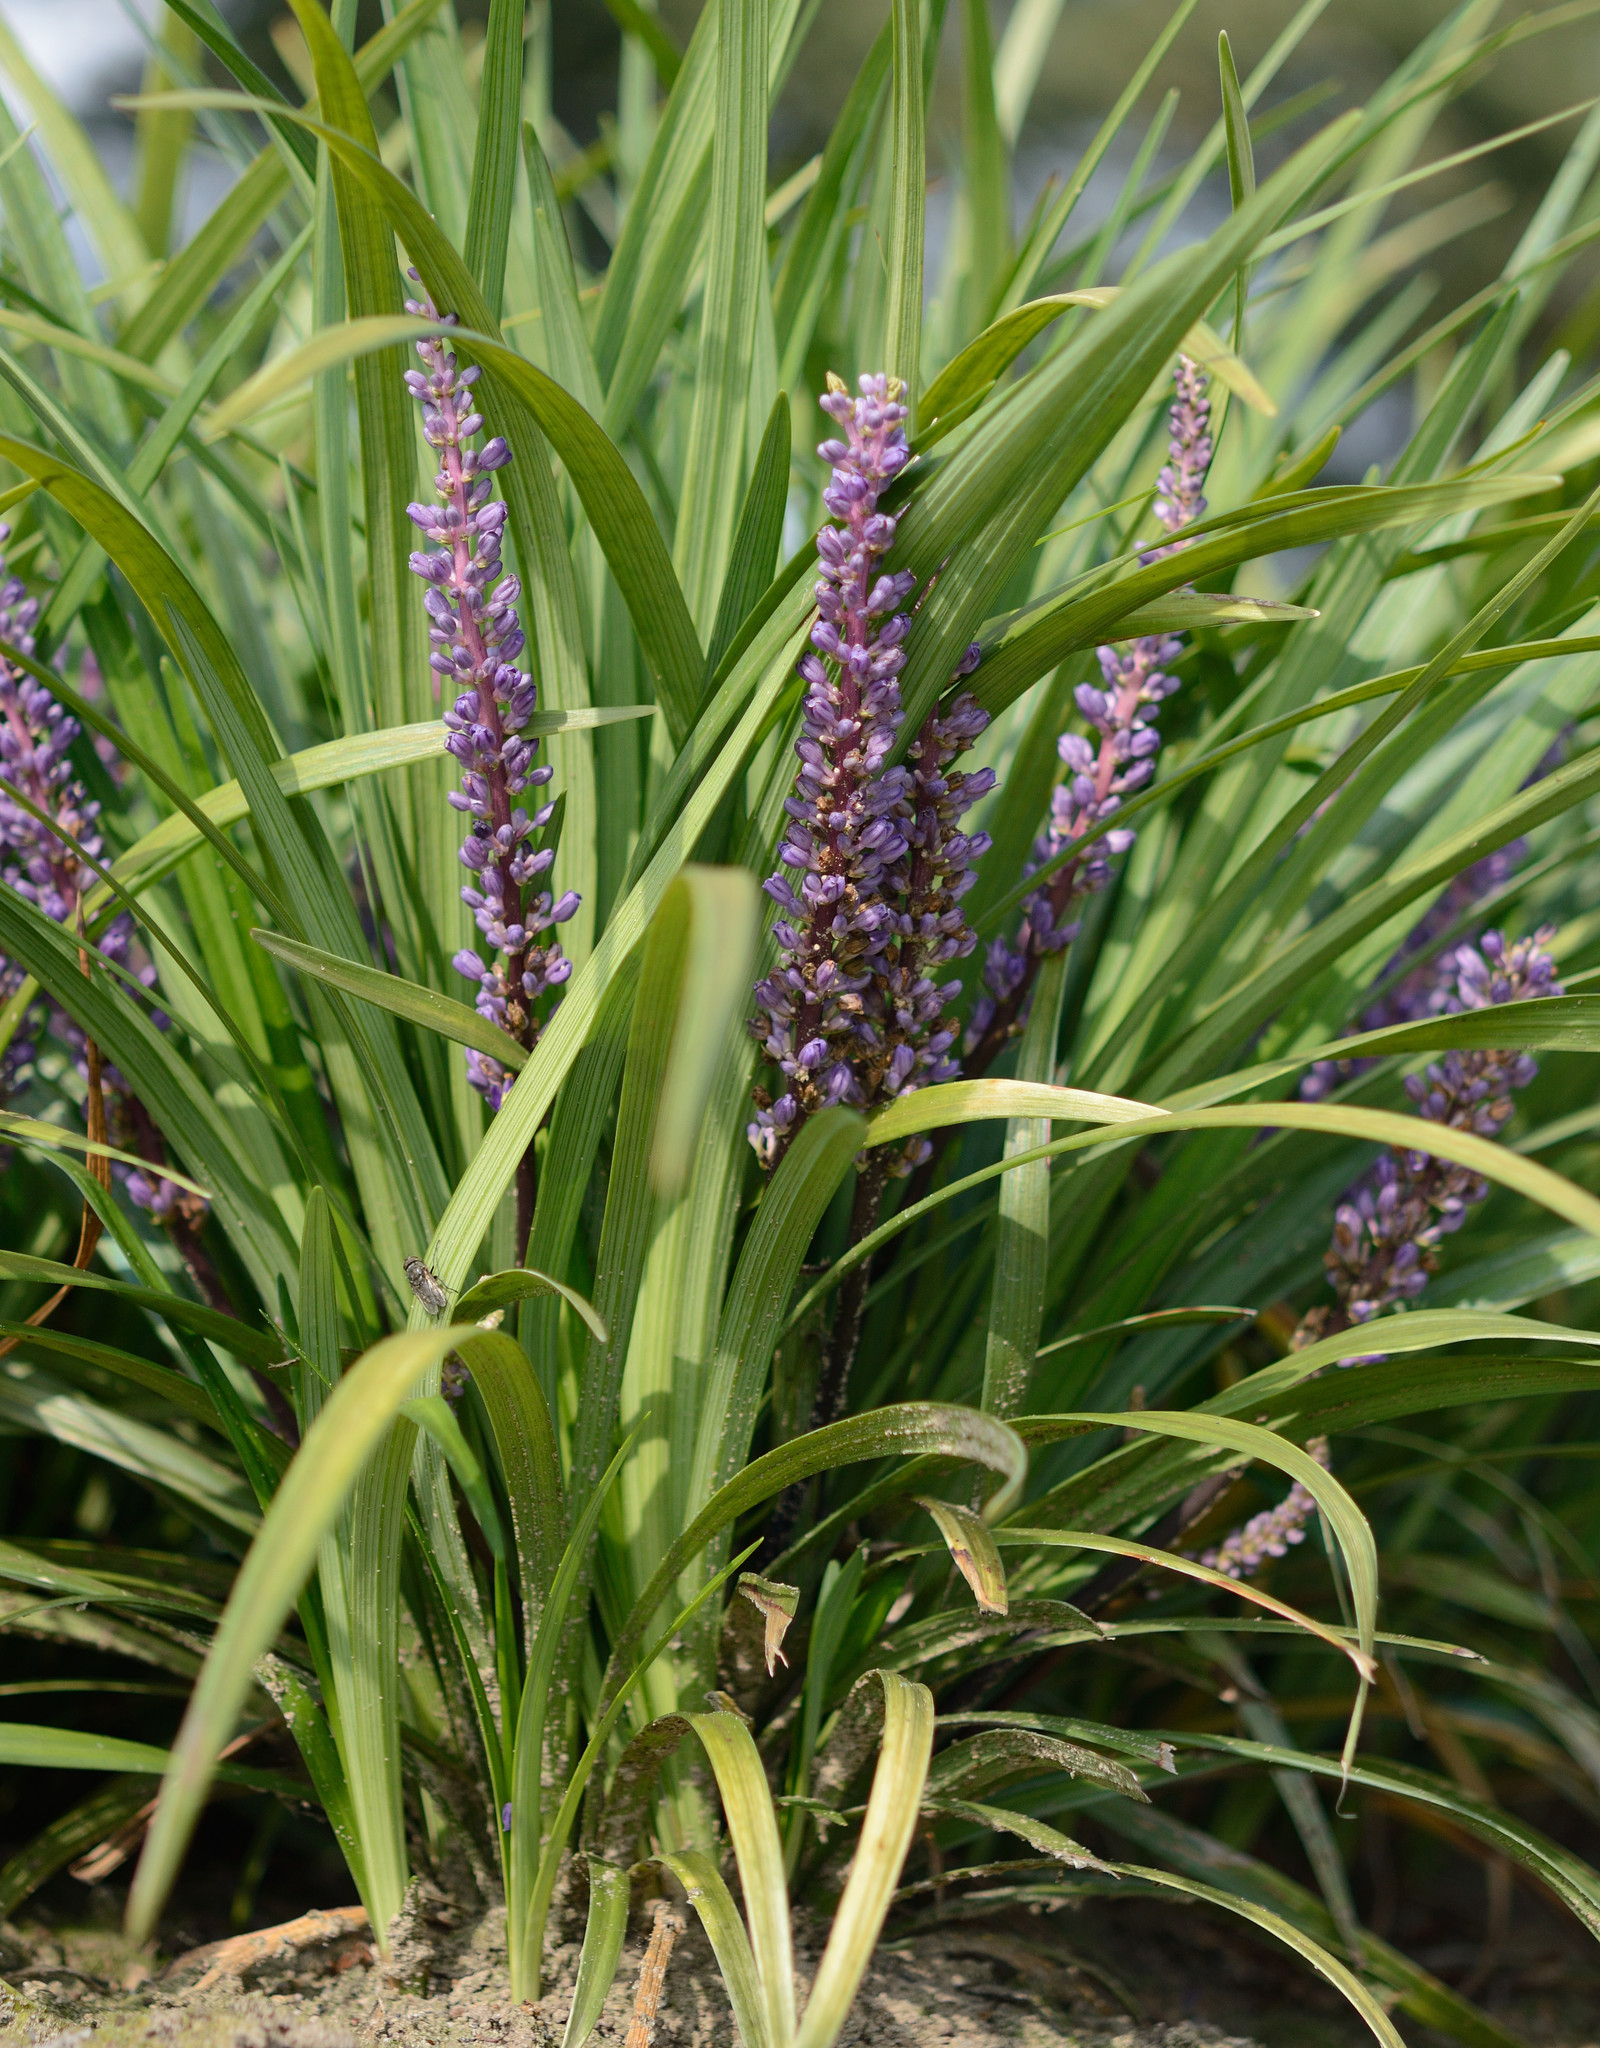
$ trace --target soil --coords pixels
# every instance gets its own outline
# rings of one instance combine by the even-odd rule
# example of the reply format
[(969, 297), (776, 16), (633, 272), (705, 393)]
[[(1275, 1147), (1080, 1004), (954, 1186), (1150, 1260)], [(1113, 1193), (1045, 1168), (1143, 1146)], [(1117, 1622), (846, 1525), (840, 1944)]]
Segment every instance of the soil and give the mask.
[[(421, 1900), (385, 1966), (350, 1921), (328, 1913), (323, 1937), (283, 1955), (266, 1942), (219, 1972), (216, 1943), (156, 1968), (114, 1928), (29, 1925), (0, 1928), (0, 2048), (454, 2048), (559, 2048), (570, 2000), (579, 1942), (553, 1940), (546, 1954), (546, 1994), (537, 2005), (513, 2005), (506, 1976), (502, 1913), (494, 1910), (474, 1925), (455, 1925), (447, 1908)], [(1131, 1900), (1113, 1912), (1093, 1901), (1044, 1915), (1020, 1910), (979, 1921), (941, 1921), (880, 1949), (841, 2039), (841, 2048), (1355, 2048), (1372, 2037), (1331, 1989), (1206, 1912), (1150, 1908)], [(1600, 1977), (1590, 1945), (1525, 1930), (1489, 2008), (1535, 2048), (1600, 2048)], [(653, 2048), (737, 2048), (737, 2038), (710, 1948), (693, 1919), (671, 1953)], [(629, 2028), (650, 1921), (639, 1912), (593, 2048), (621, 2048)], [(821, 1945), (797, 1925), (796, 1967), (803, 2000)], [(1431, 2048), (1439, 2039), (1398, 2015), (1406, 2041)]]

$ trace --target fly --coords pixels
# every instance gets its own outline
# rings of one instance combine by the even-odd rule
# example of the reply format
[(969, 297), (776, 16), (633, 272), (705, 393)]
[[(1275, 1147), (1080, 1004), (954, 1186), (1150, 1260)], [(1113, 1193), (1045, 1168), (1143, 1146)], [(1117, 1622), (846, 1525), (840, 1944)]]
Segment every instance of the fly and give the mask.
[(443, 1314), (448, 1309), (448, 1298), (445, 1288), (436, 1275), (419, 1257), (411, 1256), (404, 1261), (404, 1272), (415, 1299), (432, 1316)]

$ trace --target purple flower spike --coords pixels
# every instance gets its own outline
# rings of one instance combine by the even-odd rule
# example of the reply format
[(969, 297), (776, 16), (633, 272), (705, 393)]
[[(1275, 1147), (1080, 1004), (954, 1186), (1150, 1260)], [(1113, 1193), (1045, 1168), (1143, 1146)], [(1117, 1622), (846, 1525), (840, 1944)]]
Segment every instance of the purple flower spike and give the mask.
[[(774, 1167), (809, 1114), (841, 1102), (861, 1107), (958, 1075), (954, 1026), (945, 1013), (960, 986), (938, 972), (976, 945), (959, 905), (988, 838), (959, 830), (965, 811), (993, 786), (993, 774), (951, 771), (990, 721), (966, 692), (931, 713), (908, 750), (908, 766), (886, 766), (904, 719), (899, 683), (911, 619), (897, 609), (914, 589), (914, 576), (878, 568), (894, 541), (898, 516), (877, 510), (883, 491), (909, 460), (898, 381), (863, 375), (856, 399), (831, 375), (821, 404), (842, 430), (818, 449), (833, 471), (823, 502), (839, 522), (818, 533), (817, 622), (799, 672), (807, 687), (778, 870), (764, 886), (783, 914), (774, 929), (783, 955), (775, 972), (754, 989), (759, 1012), (750, 1028), (786, 1085), (775, 1101), (760, 1089), (749, 1137), (764, 1165)], [(893, 1164), (908, 1173), (929, 1148), (917, 1140)], [(964, 653), (953, 681), (974, 671), (981, 651), (975, 644)]]
[[(90, 862), (102, 861), (105, 850), (98, 824), (100, 809), (73, 770), (70, 753), (82, 730), (42, 682), (0, 656), (0, 772), (51, 824), (0, 791), (0, 881), (69, 931), (79, 932), (81, 905), (97, 879)], [(111, 1142), (146, 1159), (148, 1172), (118, 1163), (113, 1169), (131, 1199), (165, 1227), (195, 1229), (207, 1213), (207, 1202), (162, 1175), (167, 1153), (160, 1133), (115, 1066), (101, 1064), (101, 1082)], [(21, 1090), (28, 1080), (47, 1009), (41, 1004), (30, 1008), (0, 1056), (0, 1106)], [(18, 577), (7, 576), (0, 556), (0, 638), (32, 657), (39, 606)], [(100, 933), (93, 949), (119, 966), (128, 960), (133, 928), (131, 917), (121, 913)], [(49, 1030), (75, 1054), (80, 1076), (89, 1076), (85, 1033), (63, 1011), (50, 1007)], [(14, 996), (27, 977), (19, 966), (0, 955), (0, 1004)], [(104, 688), (92, 654), (84, 654), (79, 679), (81, 694), (92, 699)], [(95, 749), (115, 780), (123, 766), (110, 740), (97, 735)], [(152, 986), (155, 970), (147, 965), (140, 977)], [(9, 538), (9, 528), (0, 523), (0, 544)]]
[[(1438, 1263), (1437, 1247), (1489, 1193), (1488, 1183), (1478, 1173), (1419, 1148), (1395, 1147), (1339, 1203), (1324, 1266), (1338, 1303), (1311, 1309), (1290, 1338), (1293, 1351), (1382, 1317), (1385, 1309), (1402, 1309), (1422, 1293)], [(1429, 973), (1413, 976), (1404, 1014), (1417, 1019), (1562, 994), (1548, 946), (1554, 928), (1547, 927), (1510, 946), (1497, 930), (1443, 954)], [(1423, 1120), (1487, 1137), (1497, 1136), (1513, 1113), (1512, 1091), (1534, 1078), (1537, 1066), (1525, 1052), (1451, 1052), (1404, 1084)], [(1246, 1578), (1302, 1540), (1316, 1502), (1298, 1481), (1283, 1502), (1233, 1530), (1200, 1560), (1233, 1578)], [(1401, 951), (1423, 947), (1444, 928), (1439, 916), (1430, 913)], [(1327, 1469), (1328, 1439), (1314, 1436), (1305, 1447)], [(1342, 1368), (1382, 1360), (1380, 1351), (1341, 1357)], [(1483, 878), (1470, 870), (1455, 886), (1477, 894)], [(1443, 921), (1453, 913), (1453, 895), (1446, 895)]]
[[(472, 821), (458, 858), (474, 878), (460, 891), (496, 958), (489, 964), (469, 948), (454, 954), (455, 969), (477, 985), (476, 1009), (530, 1049), (540, 1032), (539, 1002), (568, 979), (572, 968), (556, 938), (541, 938), (575, 913), (580, 899), (569, 890), (557, 900), (541, 883), (555, 855), (532, 844), (554, 807), (524, 796), (549, 782), (551, 769), (534, 765), (538, 742), (523, 735), (537, 703), (534, 678), (514, 665), (525, 642), (515, 606), (521, 591), (517, 577), (503, 574), (501, 552), (508, 507), (491, 496), (491, 474), (511, 461), (510, 449), (499, 435), (475, 447), (484, 424), (470, 397), (480, 371), (461, 368), (443, 339), (416, 344), (424, 369), (406, 372), (405, 384), (422, 407), (424, 437), (439, 454), (435, 505), (412, 504), (408, 515), (430, 545), (411, 555), (411, 568), (425, 584), (433, 673), (453, 686), (443, 717), (448, 751), (462, 764), (461, 788), (447, 800)], [(465, 1058), (470, 1083), (497, 1111), (516, 1076), (494, 1059), (469, 1048)], [(425, 301), (407, 301), (408, 311), (449, 328), (457, 321)]]
[[(1074, 694), (1078, 710), (1097, 738), (1065, 733), (1057, 746), (1068, 773), (1053, 791), (1049, 822), (1035, 843), (1028, 873), (1056, 858), (1115, 813), (1125, 798), (1150, 783), (1161, 738), (1155, 724), (1161, 703), (1179, 687), (1167, 670), (1182, 651), (1182, 641), (1169, 635), (1153, 635), (1097, 650), (1103, 685), (1081, 684)], [(1025, 1013), (1036, 963), (1076, 938), (1080, 921), (1067, 915), (1075, 901), (1104, 889), (1112, 875), (1111, 861), (1129, 850), (1136, 836), (1130, 829), (1114, 829), (1100, 835), (1084, 855), (1058, 868), (1025, 902), (1023, 920), (1014, 942), (998, 941), (989, 950), (984, 969), (985, 995), (974, 1005), (965, 1041), (973, 1071), (985, 1069)], [(1169, 412), (1169, 460), (1158, 478), (1154, 512), (1172, 536), (1204, 514), (1203, 486), (1212, 457), (1206, 377), (1191, 360), (1180, 355), (1174, 375), (1175, 397)], [(1185, 543), (1177, 538), (1142, 554), (1146, 565), (1179, 551)]]
[[(1469, 1168), (1431, 1156), (1425, 1149), (1395, 1149), (1340, 1203), (1324, 1264), (1339, 1305), (1311, 1311), (1296, 1333), (1296, 1347), (1373, 1319), (1389, 1308), (1417, 1298), (1437, 1264), (1437, 1246), (1489, 1192), (1487, 1181)], [(1463, 945), (1444, 954), (1425, 1014), (1445, 1015), (1563, 993), (1547, 948), (1554, 928), (1543, 927), (1532, 937), (1509, 945), (1498, 931), (1485, 932), (1478, 946)], [(1513, 1114), (1512, 1091), (1533, 1079), (1537, 1064), (1524, 1052), (1450, 1052), (1404, 1085), (1423, 1120), (1493, 1138)]]
[[(1303, 1483), (1296, 1480), (1282, 1504), (1258, 1514), (1228, 1534), (1219, 1545), (1201, 1554), (1199, 1562), (1236, 1580), (1251, 1578), (1267, 1560), (1284, 1557), (1289, 1549), (1304, 1541), (1311, 1516), (1316, 1512), (1315, 1498)], [(1319, 1437), (1310, 1439), (1306, 1447), (1318, 1464), (1327, 1470), (1331, 1461), (1328, 1439)]]

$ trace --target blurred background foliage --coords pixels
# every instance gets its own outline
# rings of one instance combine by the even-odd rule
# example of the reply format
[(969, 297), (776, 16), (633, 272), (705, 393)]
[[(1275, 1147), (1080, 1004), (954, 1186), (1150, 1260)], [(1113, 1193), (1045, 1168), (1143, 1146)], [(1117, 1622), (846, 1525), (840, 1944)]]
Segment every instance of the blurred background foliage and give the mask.
[[(1167, 0), (1064, 0), (1015, 147), (1015, 202), (1019, 224), (1048, 177), (1067, 173), (1171, 12)], [(1391, 293), (1426, 284), (1415, 325), (1495, 278), (1571, 140), (1573, 127), (1557, 123), (1397, 196), (1386, 219), (1390, 230), (1449, 206), (1456, 231), (1395, 279)], [(133, 123), (109, 101), (138, 87), (145, 65), (154, 0), (0, 0), (0, 20), (89, 128), (114, 176), (126, 186), (131, 172)], [(1446, 0), (1334, 0), (1291, 54), (1264, 102), (1283, 122), (1258, 148), (1263, 173), (1329, 116), (1362, 100), (1449, 12)], [(1215, 119), (1216, 33), (1225, 27), (1244, 75), (1296, 13), (1295, 0), (1204, 0), (1180, 33), (1136, 112), (1091, 184), (1078, 218), (1093, 225), (1113, 204), (1139, 140), (1154, 121), (1167, 123), (1154, 174), (1183, 163)], [(1438, 115), (1422, 159), (1441, 158), (1546, 118), (1600, 90), (1600, 23), (1579, 4), (1571, 21), (1498, 53)], [(528, 36), (548, 48), (549, 154), (580, 197), (573, 225), (582, 234), (585, 160), (604, 169), (614, 138), (622, 28), (604, 0), (532, 0)], [(771, 124), (771, 178), (780, 182), (820, 150), (885, 11), (853, 0), (817, 0), (815, 24), (786, 83)], [(961, 122), (959, 9), (948, 12), (929, 114), (929, 289), (938, 277), (944, 168), (959, 158)], [(221, 0), (221, 9), (250, 55), (282, 89), (302, 87), (308, 74), (303, 42), (281, 0)], [(1583, 357), (1600, 334), (1600, 254), (1590, 251), (1566, 269), (1533, 338)], [(1412, 430), (1413, 393), (1396, 390), (1348, 433), (1324, 480), (1358, 481), (1370, 463), (1390, 458)], [(209, 214), (233, 173), (202, 147), (189, 160), (190, 191), (176, 195), (177, 244)], [(1175, 247), (1211, 230), (1228, 212), (1227, 173), (1220, 168), (1201, 187), (1169, 239)], [(699, 0), (653, 0), (666, 33), (683, 48), (699, 15)], [(488, 0), (463, 0), (458, 10), (469, 50), (480, 44)], [(360, 0), (358, 41), (382, 25), (385, 0)], [(997, 45), (1011, 11), (1011, 0), (990, 7)], [(1537, 10), (1509, 4), (1496, 16), (1501, 27)], [(594, 235), (586, 255), (603, 263), (606, 244)]]

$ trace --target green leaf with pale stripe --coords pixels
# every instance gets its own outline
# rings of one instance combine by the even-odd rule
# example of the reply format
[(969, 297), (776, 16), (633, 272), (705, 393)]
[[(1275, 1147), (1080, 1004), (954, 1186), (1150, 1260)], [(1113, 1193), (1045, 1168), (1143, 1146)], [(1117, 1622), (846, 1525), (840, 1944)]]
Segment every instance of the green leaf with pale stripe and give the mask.
[(893, 41), (889, 160), (891, 181), (888, 208), (887, 260), (888, 266), (884, 330), (880, 360), (882, 368), (905, 384), (914, 423), (920, 377), (924, 253), (926, 118), (926, 97), (923, 72), (921, 0), (892, 0)]
[[(83, 1152), (135, 1167), (146, 1168), (150, 1162), (138, 1154), (93, 1142), (87, 1137), (57, 1125), (9, 1111), (0, 1110), (0, 1141), (9, 1138), (18, 1143), (46, 1149)], [(210, 1191), (185, 1176), (175, 1168), (164, 1168), (163, 1177), (206, 1200), (210, 1200)]]
[(855, 1853), (800, 2026), (796, 2048), (834, 2048), (870, 1962), (916, 1829), (934, 1735), (934, 1702), (927, 1688), (892, 1671), (869, 1672), (882, 1691), (882, 1734), (879, 1755)]
[(1002, 1475), (1003, 1485), (985, 1504), (985, 1519), (994, 1522), (1011, 1510), (1020, 1496), (1026, 1473), (1026, 1452), (1016, 1431), (994, 1418), (948, 1404), (909, 1402), (843, 1419), (800, 1437), (747, 1464), (711, 1497), (659, 1564), (624, 1625), (615, 1636), (602, 1694), (608, 1701), (622, 1681), (650, 1619), (681, 1572), (702, 1547), (748, 1509), (820, 1471), (866, 1459), (934, 1454), (974, 1463)]
[[(0, 1722), (0, 1760), (13, 1767), (160, 1773), (168, 1762), (170, 1753), (150, 1744), (56, 1727)], [(305, 1787), (286, 1774), (220, 1762), (212, 1770), (218, 1781), (303, 1798)]]
[[(1050, 1169), (1047, 1161), (1038, 1159), (1006, 1175), (1001, 1184), (994, 1255), (994, 1274), (986, 1333), (982, 1404), (984, 1411), (1010, 1417), (1023, 1407), (1044, 1313), (1050, 1231)], [(1060, 951), (1045, 962), (1038, 975), (1016, 1065), (1018, 1081), (1050, 1083), (1054, 1076), (1066, 977), (1066, 956)], [(1049, 1124), (1035, 1119), (1010, 1119), (1006, 1125), (1005, 1155), (1034, 1151), (1049, 1141)]]
[(576, 1980), (560, 2048), (583, 2048), (598, 2022), (620, 1963), (629, 1914), (630, 1885), (628, 1872), (591, 1855), (585, 1859), (589, 1891), (584, 1938), (578, 1960)]
[(455, 1332), (424, 1331), (394, 1335), (373, 1348), (340, 1380), (288, 1468), (237, 1579), (165, 1768), (162, 1792), (130, 1890), (127, 1913), (130, 1932), (142, 1940), (155, 1922), (178, 1868), (215, 1769), (214, 1755), (227, 1739), (249, 1689), (256, 1660), (274, 1639), (359, 1473), (422, 1376), (455, 1345)]
[(530, 1057), (525, 1047), (467, 1005), (389, 973), (309, 945), (285, 935), (257, 928), (250, 933), (253, 940), (272, 956), (319, 981), (353, 995), (389, 1013), (466, 1046), (482, 1051), (516, 1073)]
[(690, 612), (702, 637), (713, 629), (729, 561), (743, 475), (751, 358), (756, 334), (757, 294), (767, 291), (764, 208), (767, 135), (768, 0), (719, 0), (716, 22), (715, 102), (706, 276), (702, 293), (698, 351), (680, 488), (674, 557)]
[(795, 1998), (789, 1903), (781, 1841), (763, 1762), (748, 1728), (735, 1714), (721, 1712), (686, 1716), (712, 1763), (736, 1860), (765, 2021), (765, 2038), (772, 2048), (789, 2048), (795, 2039)]
[[(663, 1851), (659, 1859), (680, 1882), (710, 1941), (743, 2048), (772, 2048), (772, 2036), (755, 1958), (735, 1901), (714, 1859), (704, 1851), (685, 1849), (677, 1852)], [(787, 1911), (787, 1888), (780, 1894)]]
[(680, 988), (650, 1154), (650, 1178), (657, 1195), (668, 1200), (681, 1192), (688, 1179), (705, 1111), (726, 1037), (746, 1011), (758, 936), (759, 898), (754, 878), (746, 868), (711, 868), (690, 864), (678, 876), (660, 915), (668, 915), (680, 893), (687, 916), (686, 948), (681, 969)]
[(484, 45), (477, 129), (463, 257), (475, 277), (491, 314), (499, 319), (517, 168), (518, 127), (521, 116), (524, 54), (524, 14), (521, 0), (491, 0)]
[(153, 1393), (216, 1430), (223, 1427), (214, 1404), (204, 1389), (172, 1369), (85, 1337), (46, 1326), (36, 1328), (24, 1323), (0, 1321), (0, 1337), (41, 1353), (69, 1356)]
[(1005, 1615), (1009, 1604), (1004, 1566), (992, 1532), (979, 1514), (958, 1504), (927, 1496), (916, 1496), (916, 1502), (934, 1519), (950, 1552), (951, 1560), (971, 1588), (980, 1610)]

